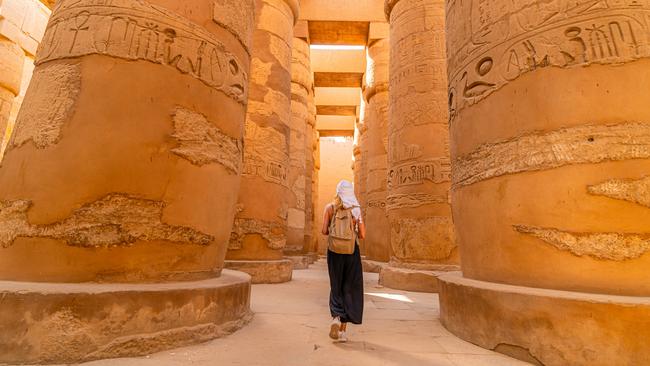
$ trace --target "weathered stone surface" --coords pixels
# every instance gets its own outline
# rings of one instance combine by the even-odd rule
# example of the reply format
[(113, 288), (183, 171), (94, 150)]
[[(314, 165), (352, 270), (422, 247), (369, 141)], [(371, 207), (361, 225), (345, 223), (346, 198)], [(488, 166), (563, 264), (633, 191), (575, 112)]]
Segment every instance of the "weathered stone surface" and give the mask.
[(307, 269), (312, 262), (312, 258), (308, 256), (297, 256), (291, 255), (293, 256), (286, 256), (285, 258), (290, 260), (293, 264), (293, 268), (294, 270)]
[(439, 277), (441, 319), (444, 326), (456, 335), (482, 347), (504, 353), (536, 365), (556, 366), (573, 365), (579, 366), (642, 365), (650, 358), (650, 352), (645, 341), (650, 334), (645, 324), (650, 317), (650, 297), (617, 296), (513, 286), (464, 278), (457, 271)]
[(266, 284), (281, 283), (291, 281), (293, 268), (293, 262), (288, 259), (283, 259), (281, 260), (263, 260), (259, 261), (247, 260), (226, 260), (225, 263), (226, 268), (247, 273), (252, 277), (252, 284)]
[(621, 261), (638, 258), (650, 250), (650, 234), (608, 233), (577, 233), (567, 232), (549, 228), (542, 228), (519, 225), (515, 225), (514, 228), (517, 232), (530, 235), (552, 245), (560, 250), (567, 251), (577, 256), (588, 256), (598, 259), (606, 260)]
[(200, 166), (213, 163), (220, 164), (233, 174), (237, 175), (241, 173), (242, 148), (242, 144), (241, 140), (233, 138), (225, 134), (204, 116), (199, 113), (186, 109), (182, 107), (178, 107), (174, 113), (173, 117), (174, 123), (174, 133), (171, 135), (178, 140), (179, 146), (171, 151), (185, 158), (195, 164)]
[(383, 267), (379, 273), (379, 284), (383, 286), (409, 291), (433, 293), (437, 293), (439, 290), (438, 277), (448, 272), (420, 270), (415, 270), (397, 267), (390, 265)]
[(375, 261), (367, 259), (363, 259), (362, 261), (363, 271), (365, 272), (376, 273), (380, 273), (383, 268), (387, 267), (387, 265), (385, 262)]
[(250, 276), (244, 273), (225, 270), (220, 278), (191, 282), (181, 282), (166, 284), (60, 284), (32, 283), (0, 281), (0, 293), (4, 305), (0, 311), (0, 328), (7, 330), (0, 333), (0, 362), (15, 363), (69, 363), (107, 358), (142, 356), (172, 348), (202, 342), (230, 334), (245, 325), (253, 317), (250, 308)]
[[(1, 313), (0, 363), (73, 363), (91, 359), (143, 354), (211, 339), (242, 326), (249, 316), (249, 277), (240, 275), (220, 277), (233, 219), (240, 180), (241, 151), (247, 84), (250, 56), (231, 31), (212, 22), (212, 1), (188, 3), (164, 0), (118, 0), (114, 1), (59, 0), (42, 43), (31, 83), (0, 170), (0, 262), (1, 296), (13, 311)], [(252, 23), (253, 19), (242, 18), (235, 21)]]
[(611, 180), (595, 185), (589, 186), (587, 191), (591, 194), (605, 196), (610, 198), (632, 202), (650, 208), (650, 177), (646, 177), (636, 180)]
[(463, 339), (534, 363), (548, 365), (585, 365), (634, 364), (650, 358), (631, 337), (637, 324), (650, 322), (650, 315), (644, 307), (650, 288), (647, 284), (650, 266), (648, 226), (650, 211), (644, 204), (644, 178), (650, 173), (649, 114), (638, 92), (649, 74), (648, 38), (636, 38), (648, 30), (649, 4), (603, 4), (583, 1), (567, 6), (558, 2), (525, 1), (516, 5), (500, 0), (476, 8), (467, 2), (447, 2), (447, 31), (450, 125), (453, 185), (451, 199), (463, 274), (448, 280), (440, 294), (443, 324)]
[(163, 202), (145, 200), (121, 194), (111, 194), (98, 201), (90, 203), (74, 211), (71, 216), (60, 222), (44, 225), (34, 225), (29, 222), (28, 217), (31, 202), (23, 200), (0, 202), (0, 245), (7, 247), (11, 245), (17, 237), (50, 238), (65, 241), (68, 245), (86, 247), (108, 247), (122, 245), (129, 245), (137, 240), (147, 241), (160, 240), (192, 244), (208, 245), (215, 239), (211, 236), (188, 227), (172, 226), (162, 222)]
[[(97, 4), (92, 0), (82, 0), (74, 2), (67, 1), (59, 4), (52, 16), (36, 60), (37, 65), (50, 61), (96, 54), (129, 60), (142, 60), (172, 68), (183, 74), (196, 78), (215, 90), (221, 91), (241, 103), (245, 103), (247, 99), (247, 92), (248, 73), (241, 57), (228, 50), (222, 42), (207, 30), (162, 7), (142, 1), (130, 0), (115, 0), (108, 4)], [(251, 15), (244, 12), (237, 14), (229, 12), (229, 16), (235, 19)], [(225, 7), (221, 11), (229, 11)]]
[[(389, 273), (401, 274), (400, 267), (426, 271), (439, 265), (453, 265), (458, 263), (459, 257), (457, 252), (450, 204), (447, 198), (451, 183), (451, 165), (449, 145), (446, 81), (445, 10), (443, 1), (435, 0), (386, 1), (386, 9), (390, 24), (390, 104), (388, 120), (388, 162), (386, 207), (391, 230), (390, 237), (391, 255)], [(406, 285), (408, 281), (397, 280), (388, 282), (397, 286)], [(425, 287), (432, 291), (437, 287), (428, 279), (429, 285)], [(427, 272), (423, 278), (432, 278)]]
[(467, 185), (495, 177), (529, 171), (550, 169), (573, 164), (584, 164), (635, 159), (650, 158), (650, 124), (631, 122), (611, 125), (586, 125), (562, 129), (546, 133), (534, 133), (516, 137), (510, 140), (484, 144), (471, 153), (455, 159), (454, 185)]
[[(290, 280), (290, 266), (277, 266), (266, 261), (281, 261), (287, 241), (289, 216), (295, 224), (295, 210), (298, 205), (297, 200), (291, 200), (291, 192), (299, 178), (290, 173), (291, 161), (304, 165), (304, 159), (290, 159), (292, 140), (292, 124), (291, 45), (293, 38), (293, 26), (296, 19), (294, 1), (274, 0), (255, 0), (255, 24), (252, 41), (252, 65), (249, 103), (246, 117), (244, 141), (244, 171), (238, 199), (241, 208), (236, 217), (236, 223), (246, 223), (234, 226), (233, 235), (236, 245), (231, 245), (227, 255), (228, 260), (244, 261), (248, 272), (253, 274), (254, 281), (262, 275), (269, 282), (281, 282)], [(292, 235), (292, 239), (303, 244), (303, 235)], [(268, 268), (271, 272), (263, 274)], [(253, 269), (258, 264), (259, 269)]]
[(382, 39), (371, 44), (368, 49), (368, 61), (364, 89), (364, 97), (368, 105), (368, 113), (365, 117), (367, 153), (366, 178), (365, 186), (367, 198), (366, 217), (367, 234), (364, 242), (365, 252), (367, 259), (388, 262), (390, 254), (390, 231), (388, 217), (386, 209), (388, 156), (388, 112), (389, 100), (388, 87), (389, 43), (388, 39)]

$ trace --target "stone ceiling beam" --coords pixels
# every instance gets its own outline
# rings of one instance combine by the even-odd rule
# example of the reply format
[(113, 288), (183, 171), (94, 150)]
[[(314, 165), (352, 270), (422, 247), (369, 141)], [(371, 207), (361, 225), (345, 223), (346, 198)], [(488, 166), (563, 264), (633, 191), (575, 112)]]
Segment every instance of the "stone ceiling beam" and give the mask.
[(312, 44), (331, 45), (366, 45), (368, 40), (369, 30), (370, 27), (368, 22), (344, 21), (309, 21), (308, 26), (310, 39)]
[(355, 73), (333, 72), (314, 72), (314, 80), (315, 86), (320, 87), (361, 87), (363, 75), (363, 73)]
[(316, 106), (318, 115), (327, 115), (350, 116), (357, 116), (357, 106), (347, 106), (325, 105)]

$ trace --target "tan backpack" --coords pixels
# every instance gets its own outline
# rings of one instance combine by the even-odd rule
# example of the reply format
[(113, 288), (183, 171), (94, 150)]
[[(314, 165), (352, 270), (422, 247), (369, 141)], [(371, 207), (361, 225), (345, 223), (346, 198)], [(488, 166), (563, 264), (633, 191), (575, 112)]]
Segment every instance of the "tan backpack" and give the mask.
[(329, 228), (328, 243), (329, 250), (335, 253), (342, 254), (353, 254), (355, 250), (356, 240), (356, 235), (351, 208), (347, 209), (342, 207), (333, 213)]

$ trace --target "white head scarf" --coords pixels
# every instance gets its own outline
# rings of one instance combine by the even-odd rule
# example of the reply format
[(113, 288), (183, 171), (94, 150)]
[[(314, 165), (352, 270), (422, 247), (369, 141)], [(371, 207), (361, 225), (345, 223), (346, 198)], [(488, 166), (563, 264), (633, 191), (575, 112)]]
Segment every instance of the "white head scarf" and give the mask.
[(354, 188), (352, 183), (346, 180), (341, 180), (338, 184), (336, 189), (337, 195), (341, 200), (344, 208), (352, 208), (352, 214), (355, 219), (359, 219), (361, 216), (361, 212), (359, 203), (354, 193)]

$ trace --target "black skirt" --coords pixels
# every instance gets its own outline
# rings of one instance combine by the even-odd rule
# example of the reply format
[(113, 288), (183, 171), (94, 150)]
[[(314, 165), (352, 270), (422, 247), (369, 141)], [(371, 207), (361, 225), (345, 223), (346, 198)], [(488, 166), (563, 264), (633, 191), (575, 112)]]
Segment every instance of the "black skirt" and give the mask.
[(354, 254), (338, 254), (328, 250), (327, 258), (331, 290), (329, 303), (332, 317), (340, 317), (341, 322), (345, 323), (362, 324), (364, 301), (363, 272), (360, 254), (358, 245), (356, 245)]

